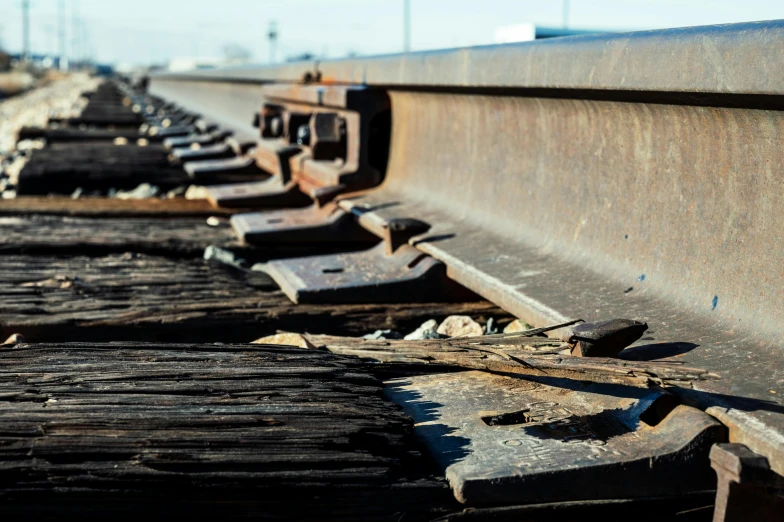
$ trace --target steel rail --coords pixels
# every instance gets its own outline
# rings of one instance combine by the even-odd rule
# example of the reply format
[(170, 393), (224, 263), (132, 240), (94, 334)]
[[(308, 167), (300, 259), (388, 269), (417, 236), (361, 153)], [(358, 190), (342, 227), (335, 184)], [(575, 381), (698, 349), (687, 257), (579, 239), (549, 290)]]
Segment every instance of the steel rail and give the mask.
[(383, 185), (361, 197), (341, 200), (342, 208), (382, 208), (362, 215), (360, 224), (381, 236), (380, 225), (394, 218), (418, 219), (432, 226), (426, 235), (411, 239), (412, 245), (446, 264), (449, 276), (534, 325), (578, 316), (590, 320), (624, 315), (649, 322), (651, 332), (645, 352), (665, 355), (721, 374), (723, 379), (676, 391), (730, 428), (730, 438), (767, 457), (773, 470), (784, 474), (784, 371), (781, 334), (784, 317), (784, 243), (784, 179), (779, 172), (784, 162), (784, 21), (733, 25), (566, 38), (521, 44), (317, 63), (313, 62), (152, 76), (150, 91), (246, 132), (263, 102), (258, 92), (263, 83), (311, 82), (366, 85), (388, 90), (392, 114), (390, 158)]

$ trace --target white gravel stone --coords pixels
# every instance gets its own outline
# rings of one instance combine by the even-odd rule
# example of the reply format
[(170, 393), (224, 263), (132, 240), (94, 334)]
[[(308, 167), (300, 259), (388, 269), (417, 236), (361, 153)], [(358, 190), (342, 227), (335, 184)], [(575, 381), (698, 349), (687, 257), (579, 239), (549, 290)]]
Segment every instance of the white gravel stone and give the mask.
[(374, 333), (363, 336), (363, 339), (372, 340), (398, 340), (402, 337), (399, 333), (392, 330), (376, 330)]
[(45, 126), (50, 117), (60, 117), (64, 118), (78, 116), (88, 101), (80, 96), (83, 92), (94, 90), (101, 81), (82, 73), (74, 73), (64, 78), (32, 90), (20, 95), (9, 98), (0, 102), (0, 155), (7, 155), (16, 148), (16, 142), (19, 129), (25, 126)]
[(203, 257), (205, 261), (213, 261), (233, 266), (239, 268), (246, 268), (248, 264), (246, 260), (235, 255), (232, 251), (218, 247), (210, 244), (205, 250)]
[(181, 186), (167, 192), (166, 197), (168, 199), (174, 199), (179, 197), (183, 197), (186, 193), (187, 187), (183, 186)]
[(203, 186), (192, 185), (188, 187), (185, 193), (185, 199), (192, 200), (207, 199), (207, 189)]
[(417, 340), (438, 339), (442, 336), (437, 331), (438, 324), (436, 320), (432, 319), (422, 324), (422, 325), (413, 332), (404, 337), (405, 340)]
[(527, 323), (518, 319), (516, 319), (510, 323), (504, 328), (503, 333), (514, 333), (532, 329), (533, 327)]
[(448, 316), (441, 324), (436, 331), (440, 334), (449, 337), (467, 337), (482, 336), (484, 333), (482, 326), (468, 316)]
[(120, 191), (116, 193), (116, 198), (125, 200), (132, 199), (145, 199), (157, 197), (160, 193), (160, 188), (148, 183), (142, 183), (134, 189), (130, 191)]

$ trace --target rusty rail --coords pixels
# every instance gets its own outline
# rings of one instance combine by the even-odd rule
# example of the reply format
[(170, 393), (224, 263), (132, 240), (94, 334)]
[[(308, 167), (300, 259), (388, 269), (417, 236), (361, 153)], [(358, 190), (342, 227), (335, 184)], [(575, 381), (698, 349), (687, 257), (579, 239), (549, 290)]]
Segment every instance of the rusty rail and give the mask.
[(392, 122), (388, 165), (382, 185), (358, 195), (336, 197), (337, 207), (381, 239), (389, 235), (390, 223), (413, 219), (426, 226), (405, 241), (446, 266), (447, 276), (533, 324), (624, 316), (646, 321), (660, 353), (722, 375), (722, 380), (701, 382), (674, 391), (730, 428), (730, 438), (767, 457), (772, 470), (784, 474), (784, 421), (781, 326), (784, 321), (784, 248), (780, 239), (784, 217), (784, 149), (779, 145), (784, 128), (784, 22), (776, 21), (615, 35), (583, 36), (521, 44), (318, 63), (303, 63), (152, 76), (149, 90), (239, 132), (258, 136), (251, 117), (262, 109), (265, 84), (351, 85), (380, 90), (388, 94)]

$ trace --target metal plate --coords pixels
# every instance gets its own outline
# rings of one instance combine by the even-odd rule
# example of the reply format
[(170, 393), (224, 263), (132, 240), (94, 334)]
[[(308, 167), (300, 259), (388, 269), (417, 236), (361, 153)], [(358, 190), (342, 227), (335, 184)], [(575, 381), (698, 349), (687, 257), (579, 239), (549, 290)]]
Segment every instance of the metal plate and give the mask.
[(377, 238), (358, 225), (353, 216), (333, 204), (322, 207), (312, 206), (301, 209), (295, 209), (237, 214), (232, 217), (231, 222), (236, 234), (244, 243), (253, 245), (277, 243), (339, 243), (370, 242)]
[(268, 176), (265, 172), (257, 167), (255, 160), (249, 157), (235, 157), (228, 159), (222, 159), (198, 161), (192, 161), (185, 164), (183, 168), (189, 175), (193, 179), (198, 182), (207, 182), (226, 175), (251, 176)]
[(415, 432), (424, 442), (444, 472), (458, 500), (468, 505), (517, 504), (539, 502), (674, 495), (715, 488), (715, 479), (708, 457), (711, 445), (724, 437), (724, 429), (716, 420), (694, 408), (666, 404), (672, 397), (654, 390), (609, 384), (592, 384), (557, 378), (529, 380), (473, 371), (399, 379), (387, 382), (385, 394), (415, 420)]
[(373, 248), (362, 252), (316, 256), (270, 261), (267, 265), (266, 271), (294, 303), (352, 303), (437, 302), (445, 299), (445, 288), (447, 284), (444, 265), (414, 248), (404, 245), (392, 255), (385, 255), (385, 244), (379, 244)]
[(227, 138), (232, 134), (230, 130), (222, 130), (206, 134), (193, 134), (185, 137), (167, 138), (163, 140), (163, 145), (169, 150), (185, 147), (189, 147), (195, 144), (202, 146), (209, 145)]
[(312, 200), (299, 191), (295, 183), (282, 184), (279, 177), (273, 177), (262, 181), (216, 185), (207, 188), (207, 198), (215, 207), (236, 208), (263, 207), (279, 207), (302, 206), (312, 203)]
[(183, 163), (187, 162), (226, 159), (235, 157), (237, 153), (226, 143), (219, 143), (215, 144), (207, 145), (197, 148), (179, 148), (172, 151), (170, 156)]

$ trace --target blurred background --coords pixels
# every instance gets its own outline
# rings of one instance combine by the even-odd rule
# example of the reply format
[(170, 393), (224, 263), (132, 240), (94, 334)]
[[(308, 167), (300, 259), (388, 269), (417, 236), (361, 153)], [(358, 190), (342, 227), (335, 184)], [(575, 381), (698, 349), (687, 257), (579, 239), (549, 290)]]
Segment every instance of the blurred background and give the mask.
[(136, 0), (127, 3), (114, 0), (0, 0), (0, 74), (14, 71), (20, 86), (45, 72), (87, 67), (100, 71), (136, 72), (141, 68), (182, 70), (248, 63), (276, 63), (306, 59), (328, 59), (524, 41), (537, 38), (587, 33), (612, 32), (726, 23), (784, 18), (784, 0), (771, 0), (503, 0), (221, 0)]

